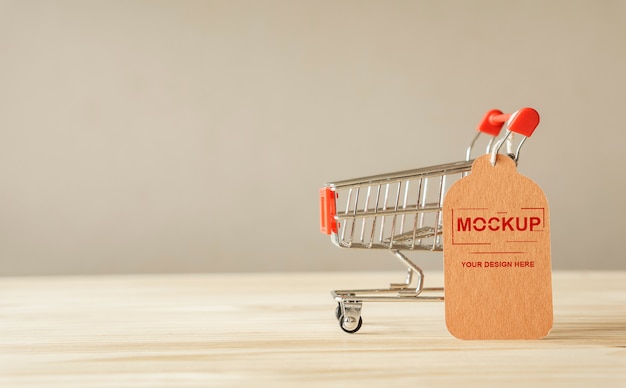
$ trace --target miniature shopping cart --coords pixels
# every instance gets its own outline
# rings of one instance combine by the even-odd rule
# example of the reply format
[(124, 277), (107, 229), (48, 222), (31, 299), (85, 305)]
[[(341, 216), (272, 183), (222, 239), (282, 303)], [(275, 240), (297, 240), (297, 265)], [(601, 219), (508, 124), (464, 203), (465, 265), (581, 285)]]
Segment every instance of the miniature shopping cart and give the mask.
[[(512, 114), (504, 114), (498, 110), (491, 110), (484, 116), (478, 127), (478, 132), (467, 149), (464, 161), (410, 170), (327, 183), (320, 191), (321, 232), (330, 235), (332, 243), (342, 248), (386, 249), (407, 268), (406, 280), (401, 283), (393, 283), (386, 289), (337, 290), (331, 293), (337, 304), (335, 315), (344, 332), (356, 333), (362, 325), (361, 310), (363, 301), (444, 301), (443, 287), (424, 287), (424, 275), (422, 270), (402, 252), (405, 251), (443, 251), (442, 206), (447, 189), (457, 180), (469, 174), (473, 161), (471, 157), (472, 150), (481, 132), (491, 136), (487, 148), (487, 153), (491, 152), (493, 161), (503, 144), (507, 142), (507, 153), (517, 162), (522, 144), (539, 123), (539, 116), (533, 108), (524, 108)], [(512, 138), (514, 132), (523, 136), (513, 153)], [(495, 142), (503, 127), (507, 130), (502, 137)]]

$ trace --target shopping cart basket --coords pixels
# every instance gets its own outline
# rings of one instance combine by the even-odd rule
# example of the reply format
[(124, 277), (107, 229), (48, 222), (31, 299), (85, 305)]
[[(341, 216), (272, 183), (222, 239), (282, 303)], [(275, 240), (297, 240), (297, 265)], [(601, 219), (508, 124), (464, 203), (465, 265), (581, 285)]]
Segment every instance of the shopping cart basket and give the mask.
[[(424, 287), (424, 275), (422, 270), (402, 252), (407, 251), (443, 251), (442, 206), (447, 189), (457, 180), (469, 174), (472, 165), (471, 152), (480, 133), (491, 136), (486, 153), (492, 152), (493, 160), (503, 144), (507, 142), (507, 153), (517, 162), (522, 144), (538, 124), (539, 116), (533, 108), (523, 108), (512, 114), (504, 114), (497, 109), (487, 112), (478, 126), (478, 132), (467, 149), (465, 161), (328, 183), (320, 190), (321, 232), (330, 235), (332, 243), (343, 248), (386, 249), (407, 268), (406, 280), (401, 283), (393, 283), (385, 289), (337, 290), (330, 292), (337, 303), (335, 314), (343, 331), (350, 333), (358, 332), (362, 324), (361, 309), (363, 301), (444, 301), (443, 287)], [(512, 152), (512, 138), (514, 132), (522, 135), (516, 150)], [(494, 144), (494, 140), (505, 127), (507, 132)]]

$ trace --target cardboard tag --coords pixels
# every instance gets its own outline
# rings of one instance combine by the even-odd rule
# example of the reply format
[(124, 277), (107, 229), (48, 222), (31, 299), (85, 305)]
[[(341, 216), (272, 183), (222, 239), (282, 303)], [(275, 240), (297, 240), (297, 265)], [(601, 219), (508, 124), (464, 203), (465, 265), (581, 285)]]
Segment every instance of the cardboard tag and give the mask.
[(457, 181), (449, 190), (445, 198), (443, 208), (445, 311), (447, 328), (453, 336), (462, 339), (538, 339), (547, 335), (552, 327), (553, 319), (551, 276), (549, 211), (546, 197), (540, 187), (531, 180), (518, 173), (514, 161), (507, 156), (498, 154), (495, 167), (490, 164), (490, 155), (480, 156), (473, 164), (471, 174)]

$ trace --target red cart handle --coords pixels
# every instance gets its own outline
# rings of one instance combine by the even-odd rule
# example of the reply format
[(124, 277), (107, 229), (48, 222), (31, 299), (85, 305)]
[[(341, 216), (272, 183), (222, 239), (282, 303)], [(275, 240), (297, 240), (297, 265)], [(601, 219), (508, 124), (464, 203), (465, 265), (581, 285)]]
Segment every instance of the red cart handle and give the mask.
[(503, 116), (511, 116), (504, 114), (501, 110), (494, 109), (487, 112), (482, 119), (479, 124), (477, 128), (478, 131), (492, 136), (498, 136), (504, 124), (509, 117), (504, 118)]
[(505, 134), (493, 147), (491, 151), (491, 163), (494, 167), (496, 163), (496, 155), (503, 144), (509, 137), (512, 132), (517, 133), (523, 136), (522, 139), (518, 145), (516, 152), (512, 156), (516, 163), (518, 162), (521, 148), (527, 138), (530, 137), (538, 125), (540, 120), (538, 112), (531, 108), (523, 108), (510, 115), (500, 114), (493, 114), (488, 119), (489, 122), (504, 122), (507, 129)]
[[(522, 135), (523, 137), (515, 154), (515, 160), (518, 160), (520, 148), (527, 137), (530, 137), (538, 125), (540, 120), (538, 112), (535, 109), (526, 107), (519, 110), (511, 114), (506, 114), (497, 109), (493, 109), (487, 112), (479, 123), (477, 127), (478, 132), (467, 149), (466, 154), (466, 161), (470, 160), (472, 149), (478, 137), (483, 133), (493, 136), (487, 146), (487, 153), (492, 153), (492, 159), (495, 160), (495, 155), (503, 143), (509, 136), (512, 132)], [(504, 126), (508, 132), (492, 147), (493, 141), (499, 134)], [(492, 161), (492, 164), (496, 163)]]
[(540, 120), (538, 112), (535, 109), (526, 107), (521, 109), (514, 113), (510, 114), (505, 114), (500, 111), (495, 109), (487, 112), (479, 124), (477, 129), (481, 132), (489, 134), (493, 136), (497, 136), (505, 123), (508, 121), (508, 129), (513, 132), (520, 134), (527, 137), (530, 137), (538, 125)]

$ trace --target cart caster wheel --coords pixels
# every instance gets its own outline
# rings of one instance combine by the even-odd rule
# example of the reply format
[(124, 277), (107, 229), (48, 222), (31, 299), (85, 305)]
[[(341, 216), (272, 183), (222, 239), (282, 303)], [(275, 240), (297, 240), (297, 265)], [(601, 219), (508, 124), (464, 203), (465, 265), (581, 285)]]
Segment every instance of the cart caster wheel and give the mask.
[(340, 320), (342, 311), (340, 302), (338, 304), (335, 310), (335, 316), (337, 320)]
[(340, 315), (339, 320), (339, 324), (341, 328), (344, 332), (352, 334), (353, 333), (355, 333), (361, 328), (362, 324), (362, 319), (360, 316), (358, 319), (358, 323), (357, 320), (353, 317), (348, 317), (344, 319), (344, 317)]

